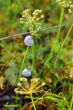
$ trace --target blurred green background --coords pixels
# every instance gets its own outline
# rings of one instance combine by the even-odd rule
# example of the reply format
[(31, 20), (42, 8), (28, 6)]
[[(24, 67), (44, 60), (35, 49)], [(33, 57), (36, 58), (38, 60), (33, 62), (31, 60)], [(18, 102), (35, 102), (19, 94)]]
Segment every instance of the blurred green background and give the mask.
[[(33, 10), (38, 9), (42, 9), (43, 13), (45, 16), (44, 20), (46, 24), (47, 22), (48, 24), (48, 26), (59, 24), (59, 19), (58, 19), (60, 15), (60, 11), (61, 11), (57, 4), (56, 5), (56, 1), (54, 0), (0, 0), (0, 37), (2, 37), (14, 34), (20, 32), (21, 32), (21, 30), (25, 31), (22, 29), (22, 27), (19, 22), (19, 18), (21, 17), (22, 13), (22, 11), (28, 8), (31, 8)], [(65, 19), (67, 19), (68, 16), (66, 15)]]

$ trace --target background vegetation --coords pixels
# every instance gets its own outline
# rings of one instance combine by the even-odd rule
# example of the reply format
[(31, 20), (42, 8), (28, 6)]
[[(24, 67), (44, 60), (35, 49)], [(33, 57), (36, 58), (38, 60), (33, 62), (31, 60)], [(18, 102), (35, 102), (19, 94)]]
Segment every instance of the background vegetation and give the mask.
[[(64, 9), (62, 24), (64, 24), (61, 28), (60, 34), (58, 40), (58, 42), (56, 42), (57, 34), (59, 32), (59, 28), (53, 27), (55, 28), (47, 29), (45, 28), (49, 28), (52, 26), (59, 26), (60, 21), (60, 17), (62, 13), (62, 7), (58, 6), (58, 5), (55, 0), (0, 0), (0, 38), (3, 38), (7, 36), (11, 36), (16, 34), (23, 33), (29, 31), (24, 25), (20, 24), (20, 20), (19, 20), (22, 16), (23, 9), (24, 10), (29, 8), (33, 11), (37, 9), (41, 9), (43, 12), (44, 18), (41, 24), (41, 29), (46, 29), (38, 32), (36, 36), (34, 36), (35, 48), (35, 52), (34, 54), (31, 46), (27, 53), (24, 65), (24, 68), (29, 67), (27, 68), (31, 68), (33, 61), (31, 60), (35, 57), (34, 71), (32, 71), (32, 77), (35, 78), (41, 78), (39, 79), (46, 83), (46, 90), (43, 91), (48, 91), (49, 88), (52, 91), (45, 95), (40, 92), (40, 94), (33, 94), (34, 100), (39, 99), (42, 97), (38, 102), (35, 102), (36, 109), (39, 110), (73, 110), (73, 28), (71, 29), (69, 34), (66, 40), (65, 41), (66, 36), (69, 31), (70, 27), (73, 22), (73, 14), (69, 14), (68, 11), (68, 7)], [(18, 110), (32, 110), (33, 104), (30, 104), (31, 101), (29, 96), (25, 95), (27, 96), (24, 101), (22, 98), (20, 98), (15, 94), (14, 89), (17, 84), (17, 80), (24, 55), (27, 47), (25, 46), (24, 41), (25, 35), (22, 35), (4, 40), (0, 40), (0, 106), (1, 110), (8, 110), (11, 108), (15, 108)], [(63, 46), (59, 55), (58, 60), (57, 57), (60, 49), (62, 45), (64, 45)], [(13, 101), (8, 101), (6, 97), (13, 98), (14, 100), (10, 99)], [(6, 101), (2, 101), (3, 96)], [(28, 102), (30, 106), (27, 105)], [(56, 58), (57, 59), (57, 63), (56, 60)], [(43, 89), (45, 88), (44, 86)], [(55, 64), (56, 61), (56, 65)]]

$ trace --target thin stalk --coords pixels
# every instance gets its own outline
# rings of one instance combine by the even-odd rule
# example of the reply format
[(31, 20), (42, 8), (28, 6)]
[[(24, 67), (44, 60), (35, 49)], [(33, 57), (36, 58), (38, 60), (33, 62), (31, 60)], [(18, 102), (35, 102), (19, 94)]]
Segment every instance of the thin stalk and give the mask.
[(19, 76), (20, 78), (23, 68), (25, 59), (28, 51), (29, 47), (27, 47), (26, 52), (25, 52), (23, 60), (21, 66)]
[[(64, 7), (63, 6), (61, 13), (59, 25), (58, 34), (57, 35), (55, 47), (54, 48), (52, 52), (51, 50), (51, 52), (52, 57), (54, 52), (56, 45), (57, 47), (57, 44), (59, 37), (61, 29), (61, 26), (63, 18), (64, 11)], [(47, 62), (49, 57), (49, 54), (48, 57), (45, 62)]]
[[(56, 47), (59, 39), (61, 28), (61, 26), (63, 18), (64, 11), (64, 7), (62, 7), (62, 9), (60, 19), (59, 27), (57, 36), (56, 41), (55, 47)], [(52, 52), (52, 54), (53, 54), (53, 53)]]
[[(21, 77), (21, 75), (24, 64), (25, 59), (28, 51), (29, 47), (27, 47), (26, 51), (24, 55), (24, 56), (20, 69), (19, 76), (17, 77), (17, 81), (16, 82), (20, 81), (19, 80), (19, 77)], [(19, 101), (20, 100), (16, 99), (16, 104), (20, 103), (19, 102)], [(20, 106), (19, 108), (21, 108), (21, 103)], [(18, 93), (17, 96), (18, 97)]]
[[(32, 72), (34, 72), (34, 68), (35, 60), (35, 44), (33, 44), (32, 49), (32, 70), (31, 68)], [(33, 29), (33, 25), (31, 23), (30, 28), (30, 33), (33, 39), (33, 34), (32, 33)]]
[(60, 98), (61, 100), (61, 96), (54, 94), (50, 92), (49, 91), (49, 90), (45, 92), (44, 95), (35, 101), (34, 102), (40, 101), (41, 99), (45, 98), (47, 93), (49, 93), (48, 97), (49, 95), (50, 97), (53, 96), (57, 98)]
[(57, 41), (58, 41), (61, 29), (61, 26), (63, 18), (64, 11), (64, 7), (63, 6), (61, 13), (59, 26), (57, 37)]
[(32, 59), (33, 57), (32, 64), (32, 71), (34, 71), (35, 59), (35, 45), (33, 43), (32, 50)]
[(36, 110), (35, 104), (33, 98), (32, 93), (30, 93), (30, 95), (33, 107), (34, 107), (34, 110)]
[(72, 89), (72, 96), (70, 105), (69, 110), (72, 110), (73, 104), (73, 86)]
[(69, 110), (72, 110), (73, 102), (73, 94), (72, 97), (71, 102)]
[(64, 40), (62, 44), (58, 54), (55, 62), (54, 67), (55, 67), (59, 57), (61, 52), (66, 40), (67, 40), (68, 37), (70, 33), (73, 26), (73, 22)]
[(3, 105), (7, 108), (16, 108), (20, 106), (21, 105), (18, 104), (14, 105)]

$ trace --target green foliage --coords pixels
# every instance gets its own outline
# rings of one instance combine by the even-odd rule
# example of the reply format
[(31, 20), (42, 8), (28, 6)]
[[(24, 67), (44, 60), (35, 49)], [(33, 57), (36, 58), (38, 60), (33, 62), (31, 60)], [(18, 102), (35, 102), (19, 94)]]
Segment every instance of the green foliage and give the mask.
[[(56, 1), (54, 0), (25, 0), (0, 0), (0, 37), (4, 37), (9, 35), (13, 35), (13, 34), (25, 32), (29, 30), (30, 31), (30, 35), (32, 36), (34, 41), (34, 45), (28, 49), (26, 49), (26, 47), (23, 42), (23, 40), (25, 36), (21, 36), (4, 41), (0, 41), (0, 76), (2, 83), (0, 86), (4, 91), (5, 83), (6, 81), (11, 84), (14, 88), (14, 90), (16, 85), (17, 87), (17, 92), (24, 92), (26, 98), (31, 100), (27, 109), (27, 106), (26, 109), (31, 110), (33, 105), (34, 109), (35, 110), (40, 102), (42, 102), (42, 106), (46, 104), (46, 108), (45, 110), (49, 109), (50, 110), (57, 110), (55, 109), (62, 110), (72, 110), (73, 108), (73, 88), (72, 84), (73, 78), (73, 49), (73, 36), (72, 32), (73, 24), (73, 14), (69, 15), (68, 11), (70, 8), (72, 13), (72, 3), (64, 1), (65, 0), (57, 0), (57, 4)], [(17, 86), (18, 78), (21, 76), (18, 74), (22, 73), (22, 69), (24, 68), (27, 67), (31, 69), (32, 77), (32, 80), (21, 81)], [(14, 107), (14, 108), (18, 107), (19, 109), (24, 108), (24, 106), (28, 103), (26, 100), (26, 104), (22, 107), (21, 101), (18, 100), (18, 98), (21, 99), (17, 96), (13, 96), (15, 97), (15, 101), (10, 103), (6, 103), (5, 105), (5, 109), (9, 109), (10, 107)], [(44, 29), (46, 30), (38, 31), (43, 28), (47, 28), (55, 25), (59, 25), (59, 26), (58, 30), (57, 28), (49, 30)], [(69, 25), (67, 25), (61, 29), (60, 25), (64, 23), (65, 23)], [(33, 77), (37, 77), (39, 76), (40, 78), (40, 82), (39, 80), (35, 80), (39, 78), (33, 78)], [(51, 91), (49, 92), (48, 88), (50, 85)], [(44, 20), (43, 22), (41, 19), (42, 17)], [(20, 24), (19, 20), (20, 18), (20, 20), (22, 24)], [(42, 11), (44, 15), (44, 19), (42, 13)], [(40, 83), (41, 79), (43, 80), (42, 83), (41, 81)], [(42, 84), (46, 84), (44, 85), (42, 87)], [(22, 85), (19, 88), (18, 86)], [(57, 5), (58, 2), (59, 6)], [(24, 56), (24, 61), (23, 59)], [(32, 94), (29, 93), (31, 92)], [(32, 105), (31, 103), (32, 100)]]
[(13, 87), (14, 86), (17, 84), (18, 70), (18, 69), (15, 63), (14, 62), (10, 62), (9, 66), (5, 73), (6, 77), (6, 81), (7, 79), (9, 84), (10, 83)]

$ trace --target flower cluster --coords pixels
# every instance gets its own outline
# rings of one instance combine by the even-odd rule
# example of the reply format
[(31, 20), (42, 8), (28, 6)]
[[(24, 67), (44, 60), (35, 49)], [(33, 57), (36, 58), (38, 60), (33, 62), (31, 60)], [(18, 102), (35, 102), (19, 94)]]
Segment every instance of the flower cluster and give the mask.
[(15, 88), (15, 93), (23, 95), (26, 94), (26, 95), (30, 95), (30, 93), (38, 93), (42, 92), (42, 93), (46, 91), (43, 90), (43, 86), (45, 86), (45, 82), (43, 82), (38, 78), (34, 78), (30, 80), (30, 84), (28, 81), (25, 77), (21, 77), (19, 80), (21, 81), (17, 84), (17, 88)]
[(68, 12), (71, 13), (73, 12), (73, 5), (71, 1), (72, 0), (56, 0), (57, 3), (62, 7), (68, 7), (68, 9), (69, 7)]
[(71, 3), (71, 0), (56, 0), (56, 1), (60, 6), (65, 7), (69, 7)]
[(31, 9), (27, 9), (25, 10), (24, 10), (22, 14), (22, 18), (20, 18), (20, 23), (25, 24), (23, 25), (27, 25), (26, 26), (30, 31), (30, 27), (31, 27), (35, 28), (33, 30), (37, 32), (40, 28), (41, 24), (40, 20), (41, 22), (41, 19), (45, 16), (42, 14), (42, 10), (40, 10), (38, 9), (33, 12), (32, 13)]
[(43, 17), (44, 19), (44, 15), (42, 15), (42, 10), (37, 10), (39, 9), (36, 10), (32, 13), (33, 17), (34, 20), (38, 21), (42, 19)]
[(73, 4), (71, 4), (69, 10), (68, 9), (69, 13), (72, 13), (73, 11)]

